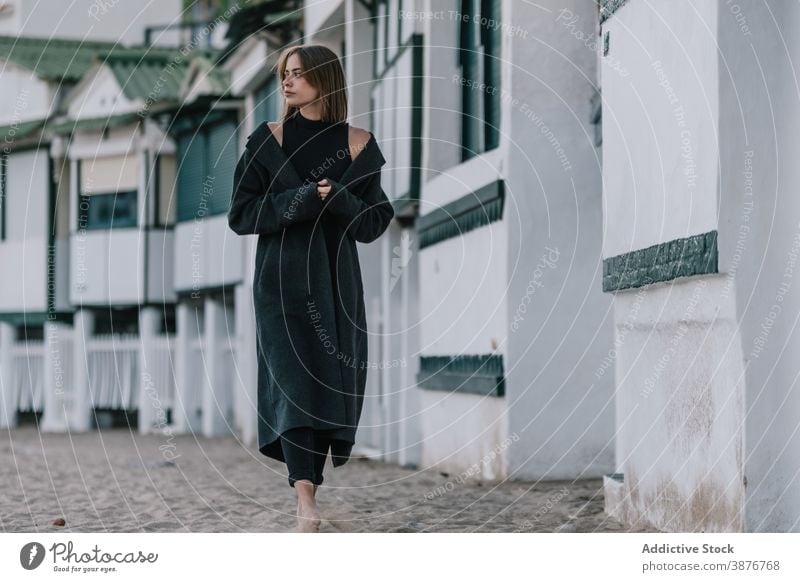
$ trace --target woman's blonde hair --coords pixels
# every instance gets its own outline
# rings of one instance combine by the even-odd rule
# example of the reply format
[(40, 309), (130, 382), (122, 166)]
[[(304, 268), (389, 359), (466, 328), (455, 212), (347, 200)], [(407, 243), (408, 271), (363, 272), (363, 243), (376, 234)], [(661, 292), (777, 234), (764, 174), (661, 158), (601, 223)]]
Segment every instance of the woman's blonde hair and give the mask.
[[(304, 79), (319, 91), (318, 99), (322, 102), (322, 121), (336, 123), (346, 121), (348, 104), (346, 90), (346, 79), (338, 56), (328, 48), (322, 45), (295, 45), (285, 49), (281, 54), (277, 64), (278, 86), (282, 88), (282, 83), (289, 58), (296, 53), (301, 63)], [(284, 101), (283, 121), (294, 115), (298, 108), (294, 106), (290, 106)]]

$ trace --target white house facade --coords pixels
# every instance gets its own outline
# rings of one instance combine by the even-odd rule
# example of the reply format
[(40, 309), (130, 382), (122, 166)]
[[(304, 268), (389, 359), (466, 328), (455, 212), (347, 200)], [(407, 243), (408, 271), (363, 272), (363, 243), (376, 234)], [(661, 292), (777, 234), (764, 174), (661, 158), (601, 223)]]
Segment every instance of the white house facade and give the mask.
[(800, 531), (800, 497), (798, 440), (796, 336), (793, 332), (799, 309), (794, 275), (799, 251), (797, 133), (800, 105), (793, 66), (800, 54), (795, 33), (800, 11), (793, 3), (725, 2), (606, 2), (602, 25), (603, 145), (604, 202), (603, 289), (613, 297), (616, 344), (616, 474), (605, 479), (606, 511), (624, 521), (649, 523), (665, 531)]

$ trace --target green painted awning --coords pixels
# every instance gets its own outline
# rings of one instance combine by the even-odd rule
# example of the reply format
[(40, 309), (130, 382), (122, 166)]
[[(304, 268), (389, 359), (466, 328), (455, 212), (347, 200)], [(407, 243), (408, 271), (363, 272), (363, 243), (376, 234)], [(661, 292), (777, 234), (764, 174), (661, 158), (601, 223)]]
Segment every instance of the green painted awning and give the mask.
[(473, 192), (463, 196), (418, 218), (416, 224), (420, 249), (457, 236), (461, 236), (467, 232), (495, 221), (501, 220), (504, 206), (504, 180), (496, 180)]
[(41, 119), (37, 120), (27, 121), (13, 124), (0, 126), (0, 141), (4, 144), (15, 142), (13, 141), (24, 139), (40, 129), (45, 124), (45, 119)]
[(70, 119), (49, 125), (48, 128), (56, 133), (70, 133), (76, 130), (81, 130), (102, 129), (106, 127), (114, 127), (129, 124), (136, 123), (144, 119), (137, 112), (106, 116), (74, 120)]

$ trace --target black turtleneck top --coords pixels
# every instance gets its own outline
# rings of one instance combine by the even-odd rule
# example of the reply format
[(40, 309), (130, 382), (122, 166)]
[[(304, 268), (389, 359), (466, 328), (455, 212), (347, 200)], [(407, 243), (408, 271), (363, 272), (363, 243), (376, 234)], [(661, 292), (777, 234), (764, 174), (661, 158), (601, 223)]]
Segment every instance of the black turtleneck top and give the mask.
[(325, 177), (339, 181), (344, 172), (351, 162), (349, 151), (349, 127), (347, 122), (336, 123), (307, 119), (298, 110), (291, 117), (283, 122), (282, 148), (292, 163), (298, 174), (305, 182), (316, 182)]
[[(349, 126), (347, 122), (334, 123), (304, 118), (298, 109), (291, 117), (283, 122), (282, 149), (303, 181), (315, 183), (325, 177), (339, 181), (352, 160), (349, 151)], [(342, 228), (337, 226), (333, 217), (323, 211), (317, 228), (321, 228), (326, 244), (333, 287), (332, 291), (335, 303), (340, 300), (336, 262), (342, 240), (337, 234)]]

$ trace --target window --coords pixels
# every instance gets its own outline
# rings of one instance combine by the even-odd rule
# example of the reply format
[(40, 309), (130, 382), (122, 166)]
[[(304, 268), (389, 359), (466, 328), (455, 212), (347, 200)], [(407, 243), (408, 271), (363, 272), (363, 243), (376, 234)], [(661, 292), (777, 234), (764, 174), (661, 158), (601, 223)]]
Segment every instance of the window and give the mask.
[(179, 155), (177, 221), (187, 221), (227, 213), (230, 203), (233, 184), (233, 176), (238, 157), (238, 146), (235, 122), (227, 120), (186, 133), (178, 139)]
[(135, 227), (137, 223), (138, 181), (139, 183), (138, 160), (135, 153), (127, 156), (113, 156), (81, 160), (79, 168), (80, 178), (80, 192), (78, 202), (78, 229), (90, 230)]
[(79, 202), (79, 228), (90, 229), (108, 229), (128, 227), (135, 227), (137, 223), (136, 211), (137, 205), (137, 190), (124, 192), (103, 194), (81, 195)]
[(139, 307), (125, 308), (115, 308), (108, 308), (95, 310), (94, 335), (124, 334), (139, 334)]
[(495, 24), (500, 22), (500, 4), (498, 0), (461, 0), (459, 63), (462, 78), (466, 81), (462, 85), (462, 162), (482, 152), (495, 148), (499, 142), (499, 119), (501, 95), (500, 79), (501, 28)]
[(175, 220), (175, 210), (177, 194), (176, 161), (176, 156), (171, 154), (161, 154), (157, 156), (156, 177), (156, 224), (159, 226), (165, 226), (174, 224)]
[(15, 326), (16, 339), (18, 342), (35, 341), (40, 341), (44, 340), (44, 326), (31, 324), (30, 325), (20, 324)]
[(59, 158), (53, 160), (54, 165), (53, 170), (53, 191), (55, 199), (52, 203), (52, 207), (55, 214), (55, 230), (54, 235), (56, 239), (64, 239), (69, 237), (70, 194), (71, 176), (70, 178), (71, 166), (71, 162), (67, 157)]
[(279, 102), (278, 98), (279, 94), (276, 77), (272, 75), (268, 81), (261, 86), (254, 94), (254, 121), (256, 126), (268, 121), (276, 120), (279, 113)]

